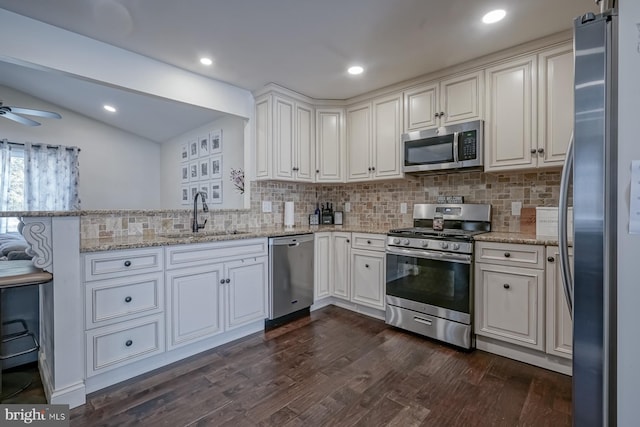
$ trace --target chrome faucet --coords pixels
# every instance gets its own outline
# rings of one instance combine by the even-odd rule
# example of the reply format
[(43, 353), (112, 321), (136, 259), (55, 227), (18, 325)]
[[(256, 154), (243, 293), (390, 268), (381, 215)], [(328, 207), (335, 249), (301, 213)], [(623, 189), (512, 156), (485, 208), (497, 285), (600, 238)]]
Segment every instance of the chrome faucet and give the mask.
[(194, 199), (193, 210), (192, 231), (197, 233), (199, 229), (203, 229), (205, 226), (207, 221), (206, 217), (203, 224), (198, 224), (197, 211), (197, 202), (198, 196), (201, 196), (203, 208), (203, 212), (208, 212), (208, 207), (205, 201), (206, 197), (205, 193), (200, 191), (195, 194)]

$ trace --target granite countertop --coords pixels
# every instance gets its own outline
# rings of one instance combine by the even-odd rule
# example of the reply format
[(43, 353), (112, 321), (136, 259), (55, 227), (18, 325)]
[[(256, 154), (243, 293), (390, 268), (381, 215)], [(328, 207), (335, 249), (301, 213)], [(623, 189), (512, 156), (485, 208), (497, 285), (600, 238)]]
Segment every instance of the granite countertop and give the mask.
[[(474, 236), (474, 241), (479, 241), (504, 243), (526, 244), (537, 245), (558, 246), (558, 238), (555, 236), (543, 236), (530, 233), (504, 232), (488, 232), (490, 233), (485, 233)], [(568, 246), (572, 246), (571, 241)]]
[[(111, 209), (109, 210), (81, 210), (59, 211), (0, 211), (0, 217), (53, 217), (76, 216), (101, 215), (144, 215), (151, 214), (174, 213), (192, 213), (193, 209)], [(249, 209), (216, 209), (213, 213), (242, 212), (249, 212)]]
[(379, 234), (387, 234), (388, 228), (354, 227), (333, 225), (335, 226), (306, 226), (287, 229), (280, 227), (252, 229), (242, 231), (237, 234), (212, 231), (207, 231), (196, 233), (187, 232), (149, 236), (129, 236), (93, 239), (80, 239), (80, 252), (92, 252), (150, 247), (165, 246), (183, 244), (201, 243), (232, 240), (282, 236), (320, 232), (340, 231)]

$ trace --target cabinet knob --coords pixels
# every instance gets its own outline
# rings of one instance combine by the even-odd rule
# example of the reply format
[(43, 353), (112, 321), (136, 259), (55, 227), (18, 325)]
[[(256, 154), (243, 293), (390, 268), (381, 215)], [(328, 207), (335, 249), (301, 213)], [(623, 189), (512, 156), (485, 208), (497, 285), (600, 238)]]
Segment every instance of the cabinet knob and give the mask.
[(534, 154), (538, 151), (534, 148), (533, 148), (530, 150), (531, 154)]
[(367, 240), (367, 244), (371, 244), (371, 241), (369, 240)]
[(504, 289), (509, 289), (510, 287), (510, 285), (508, 284), (503, 284)]
[(365, 268), (369, 268), (369, 264), (365, 264)]
[(132, 261), (128, 260), (124, 262), (124, 266), (126, 267), (130, 267), (131, 266), (131, 262)]
[(371, 170), (374, 171), (375, 171), (375, 167), (371, 167)]
[(435, 113), (434, 116), (436, 118), (440, 117), (439, 116), (439, 113)]
[(371, 172), (372, 168), (370, 167), (369, 166), (368, 171)]
[(300, 168), (294, 167), (293, 166), (293, 171), (298, 171), (299, 169)]
[(547, 259), (548, 262), (554, 262), (555, 260), (555, 258), (551, 256), (550, 255)]
[(347, 238), (346, 243), (350, 243), (350, 240), (348, 239)]
[(128, 296), (125, 298), (125, 302), (128, 303), (130, 303), (132, 301), (132, 297)]
[(125, 344), (128, 348), (129, 347), (133, 344), (132, 340), (127, 340)]
[(316, 173), (320, 173), (320, 170), (318, 169), (316, 169)]
[(225, 281), (225, 283), (230, 283), (230, 279), (228, 277)]
[(222, 278), (220, 281), (220, 284), (224, 284), (225, 282), (224, 278), (223, 280)]
[(442, 117), (446, 114), (444, 112), (440, 112), (440, 117)]
[(505, 258), (508, 258), (512, 255), (508, 252), (505, 252), (504, 255)]
[(538, 148), (537, 152), (541, 154), (544, 153), (544, 148)]

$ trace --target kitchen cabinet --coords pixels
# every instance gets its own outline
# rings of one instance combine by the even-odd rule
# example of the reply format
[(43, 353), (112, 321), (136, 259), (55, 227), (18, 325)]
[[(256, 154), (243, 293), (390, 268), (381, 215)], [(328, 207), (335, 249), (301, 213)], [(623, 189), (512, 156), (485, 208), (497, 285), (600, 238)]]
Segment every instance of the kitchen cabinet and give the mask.
[(314, 269), (314, 303), (323, 298), (329, 297), (331, 293), (332, 274), (332, 232), (317, 232), (314, 236)]
[(312, 182), (315, 174), (315, 112), (311, 105), (276, 92), (271, 92), (256, 99), (256, 178), (308, 182)]
[[(385, 274), (386, 260), (384, 248), (376, 245), (380, 240), (384, 241), (384, 236), (370, 235), (365, 234), (353, 233), (352, 238), (353, 243), (351, 253), (351, 301), (360, 304), (384, 310), (385, 306)], [(368, 242), (368, 250), (360, 249), (356, 248), (359, 241)]]
[(437, 82), (430, 82), (405, 90), (403, 94), (404, 98), (404, 132), (418, 131), (468, 121), (483, 119), (483, 106), (484, 90), (483, 71), (475, 71), (450, 77)]
[(252, 322), (264, 320), (267, 316), (268, 304), (267, 296), (268, 266), (268, 256), (249, 258), (224, 263), (225, 279), (224, 295), (225, 320), (224, 327), (225, 331), (232, 330)]
[(331, 290), (331, 295), (335, 297), (347, 300), (351, 300), (350, 288), (351, 233), (345, 232), (332, 232), (332, 250), (333, 254), (331, 260), (332, 275)]
[[(559, 250), (557, 246), (550, 246), (546, 248), (547, 263), (546, 270), (546, 353), (566, 358), (572, 358), (572, 334), (573, 324), (565, 297), (563, 285), (561, 277), (559, 257)], [(570, 267), (573, 271), (573, 248), (569, 248)]]
[[(482, 242), (476, 242), (475, 282), (475, 334), (485, 336), (537, 350), (544, 351), (545, 315), (545, 276), (543, 259), (545, 247), (539, 246)], [(497, 254), (502, 254), (501, 259)]]
[(402, 94), (393, 94), (374, 99), (370, 101), (352, 106), (347, 109), (348, 181), (368, 181), (374, 179), (387, 179), (403, 177), (402, 168), (402, 146), (401, 142), (402, 126)]
[(316, 159), (315, 182), (345, 182), (346, 151), (345, 136), (345, 110), (341, 108), (316, 108)]

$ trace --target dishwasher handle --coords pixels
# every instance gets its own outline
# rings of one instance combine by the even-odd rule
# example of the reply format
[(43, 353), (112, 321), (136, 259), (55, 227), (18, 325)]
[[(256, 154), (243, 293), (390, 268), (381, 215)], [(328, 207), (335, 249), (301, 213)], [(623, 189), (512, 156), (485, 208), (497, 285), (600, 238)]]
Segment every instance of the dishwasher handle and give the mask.
[(299, 245), (303, 243), (313, 242), (315, 236), (311, 233), (306, 234), (302, 234), (268, 238), (269, 246), (287, 246), (294, 247)]

